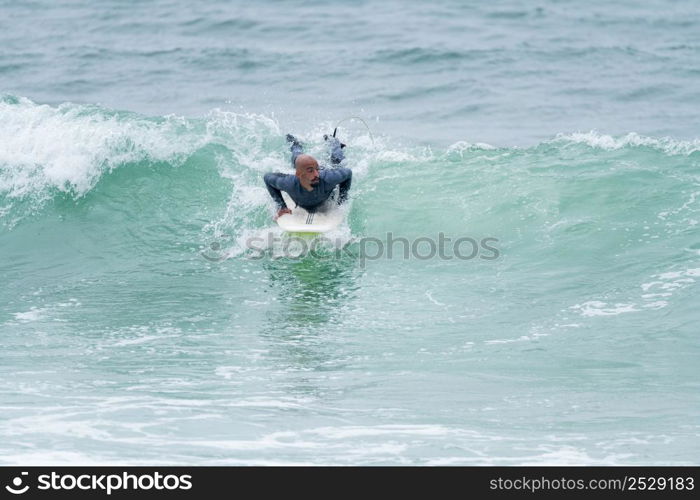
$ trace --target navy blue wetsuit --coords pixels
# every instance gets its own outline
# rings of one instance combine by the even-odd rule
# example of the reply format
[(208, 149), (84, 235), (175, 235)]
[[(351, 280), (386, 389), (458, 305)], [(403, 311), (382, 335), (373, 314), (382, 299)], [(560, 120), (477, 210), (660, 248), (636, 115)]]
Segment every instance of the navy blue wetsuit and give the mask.
[[(339, 185), (338, 203), (340, 204), (346, 201), (352, 178), (352, 171), (347, 168), (338, 167), (321, 169), (319, 173), (319, 182), (310, 192), (302, 187), (298, 178), (294, 174), (272, 173), (265, 174), (264, 179), (267, 189), (279, 208), (288, 208), (281, 195), (281, 191), (287, 192), (297, 205), (309, 210), (313, 210), (323, 204), (331, 195), (335, 187)], [(339, 141), (334, 138), (329, 138), (330, 157), (332, 164), (340, 164), (345, 158)], [(292, 157), (292, 165), (294, 165), (297, 156), (302, 153), (303, 149), (300, 143), (294, 141), (291, 147)]]

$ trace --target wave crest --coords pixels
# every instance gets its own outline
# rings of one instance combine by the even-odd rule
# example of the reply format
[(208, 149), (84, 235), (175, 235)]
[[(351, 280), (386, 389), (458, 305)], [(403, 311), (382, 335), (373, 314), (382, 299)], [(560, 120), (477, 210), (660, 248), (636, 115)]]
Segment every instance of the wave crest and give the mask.
[(688, 155), (700, 151), (700, 139), (696, 139), (687, 141), (676, 140), (669, 137), (657, 138), (645, 136), (632, 132), (625, 135), (616, 137), (611, 135), (603, 134), (596, 131), (590, 131), (584, 133), (580, 132), (569, 134), (558, 133), (548, 144), (564, 145), (569, 144), (584, 144), (593, 148), (605, 150), (617, 150), (626, 148), (645, 147), (660, 151), (669, 155)]

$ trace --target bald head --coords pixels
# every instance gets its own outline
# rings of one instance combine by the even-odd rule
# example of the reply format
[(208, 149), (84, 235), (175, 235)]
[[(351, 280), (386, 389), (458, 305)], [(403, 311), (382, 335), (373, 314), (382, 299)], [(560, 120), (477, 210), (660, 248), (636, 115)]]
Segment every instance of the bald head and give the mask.
[(306, 154), (301, 154), (296, 157), (295, 163), (295, 167), (297, 170), (305, 168), (310, 166), (313, 167), (318, 167), (318, 163), (315, 158), (310, 155)]
[(300, 154), (295, 161), (296, 174), (302, 186), (309, 191), (319, 184), (319, 173), (318, 162), (312, 156), (305, 154)]

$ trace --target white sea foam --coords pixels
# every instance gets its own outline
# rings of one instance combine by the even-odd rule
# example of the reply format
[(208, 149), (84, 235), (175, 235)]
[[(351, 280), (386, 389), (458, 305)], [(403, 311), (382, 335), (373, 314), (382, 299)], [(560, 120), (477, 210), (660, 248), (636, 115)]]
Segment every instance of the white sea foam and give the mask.
[[(263, 142), (279, 135), (279, 129), (275, 121), (262, 115), (215, 110), (202, 120), (190, 120), (173, 115), (159, 118), (151, 118), (89, 106), (66, 103), (58, 106), (40, 105), (24, 98), (0, 101), (0, 193), (9, 203), (0, 209), (3, 215), (11, 213), (15, 199), (31, 200), (33, 209), (39, 207), (57, 191), (80, 197), (90, 191), (106, 173), (126, 164), (144, 161), (170, 163), (175, 168), (197, 150), (208, 144), (215, 143), (225, 145), (236, 162), (234, 166), (228, 161), (220, 161), (220, 174), (235, 181), (232, 197), (236, 202), (232, 208), (239, 215), (241, 207), (258, 208), (266, 199), (265, 189), (251, 181), (243, 182), (250, 175), (240, 171), (240, 165), (261, 172), (282, 164), (282, 153), (265, 148)], [(12, 226), (20, 219), (16, 217), (3, 222)]]
[[(696, 204), (700, 191), (696, 191), (691, 193), (688, 200), (684, 202), (681, 206), (672, 210), (665, 210), (657, 214), (657, 218), (664, 220), (670, 216), (675, 215), (681, 212), (686, 210), (695, 204)], [(691, 225), (695, 225), (692, 220), (687, 222)]]
[(402, 435), (427, 436), (444, 436), (450, 434), (450, 429), (440, 425), (382, 425), (378, 426), (366, 426), (324, 427), (307, 430), (307, 433), (320, 436), (324, 438), (337, 440), (362, 437), (377, 436)]
[(36, 104), (22, 97), (16, 105), (0, 100), (0, 193), (15, 198), (41, 194), (52, 188), (82, 195), (92, 188), (103, 173), (123, 163), (145, 159), (167, 160), (192, 149), (191, 141), (171, 140), (179, 124), (176, 118), (157, 121), (127, 115), (122, 116), (96, 107), (66, 104), (56, 107)]
[(123, 339), (111, 344), (111, 347), (121, 347), (142, 344), (158, 340), (169, 337), (175, 337), (172, 335), (166, 335), (162, 336), (158, 335), (146, 335), (146, 336), (129, 339)]
[(571, 309), (578, 311), (583, 317), (608, 316), (616, 316), (616, 315), (638, 311), (634, 304), (623, 303), (611, 304), (600, 301), (588, 301), (581, 304), (571, 306)]
[(446, 154), (455, 153), (462, 155), (466, 151), (489, 151), (499, 149), (487, 143), (472, 143), (465, 141), (459, 141), (447, 147)]
[(650, 276), (654, 280), (640, 284), (642, 292), (640, 296), (642, 302), (619, 303), (611, 304), (603, 301), (593, 300), (571, 306), (570, 309), (574, 310), (586, 317), (607, 316), (614, 316), (626, 313), (637, 312), (644, 310), (657, 310), (669, 306), (669, 300), (659, 300), (663, 299), (670, 299), (674, 293), (691, 285), (697, 281), (692, 277), (700, 276), (700, 268), (691, 268), (686, 270), (674, 271), (669, 271)]
[(591, 147), (606, 150), (615, 150), (630, 147), (647, 147), (661, 151), (667, 154), (676, 155), (688, 155), (700, 150), (700, 139), (688, 141), (682, 141), (669, 138), (655, 138), (643, 136), (633, 132), (617, 137), (600, 133), (595, 131), (567, 134), (557, 134), (551, 143), (566, 144), (566, 143), (585, 144)]
[(42, 308), (37, 308), (33, 307), (28, 311), (24, 312), (20, 312), (14, 313), (14, 317), (16, 321), (23, 322), (31, 322), (36, 321), (44, 317), (48, 309)]

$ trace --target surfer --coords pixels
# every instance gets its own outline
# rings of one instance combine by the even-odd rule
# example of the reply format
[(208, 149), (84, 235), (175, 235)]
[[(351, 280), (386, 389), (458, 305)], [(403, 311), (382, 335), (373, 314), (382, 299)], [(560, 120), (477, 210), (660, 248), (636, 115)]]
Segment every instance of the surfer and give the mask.
[(324, 135), (331, 163), (336, 168), (328, 168), (320, 167), (317, 161), (313, 156), (303, 153), (303, 144), (290, 134), (286, 136), (287, 141), (291, 143), (290, 150), (292, 154), (291, 161), (292, 165), (295, 169), (295, 174), (273, 173), (265, 174), (264, 181), (271, 196), (276, 203), (278, 210), (275, 218), (291, 212), (281, 195), (281, 191), (285, 191), (297, 205), (311, 212), (327, 201), (331, 196), (336, 186), (339, 186), (337, 201), (339, 205), (346, 201), (351, 184), (352, 170), (340, 166), (344, 160), (343, 144), (336, 138), (334, 132), (333, 136)]

